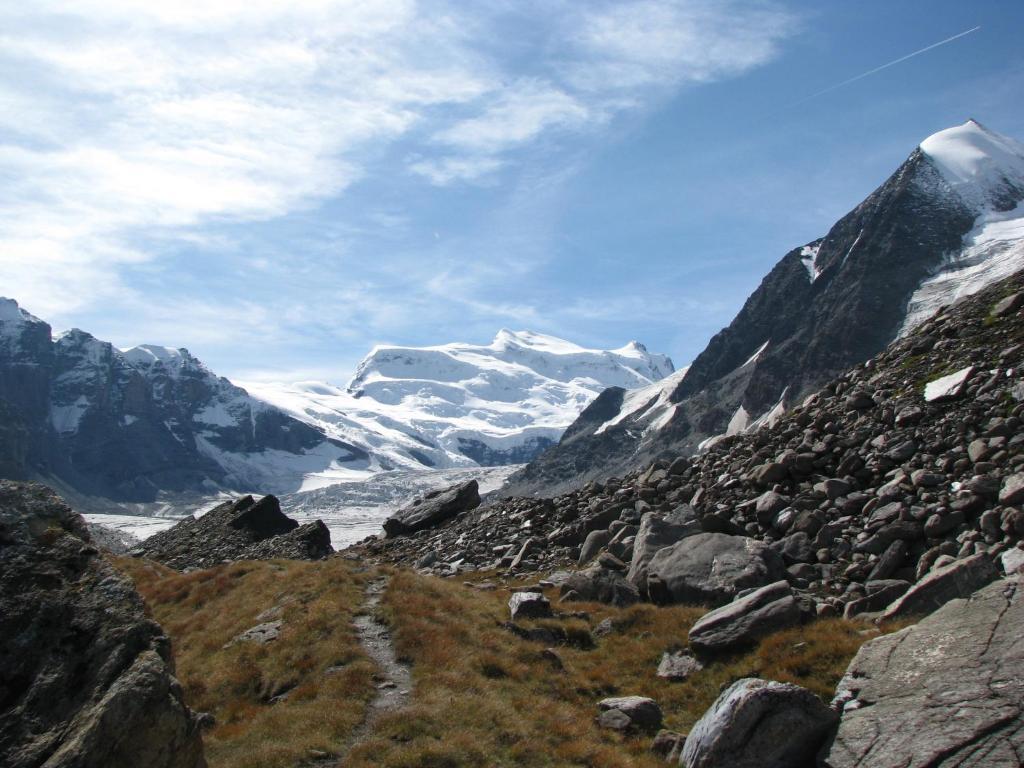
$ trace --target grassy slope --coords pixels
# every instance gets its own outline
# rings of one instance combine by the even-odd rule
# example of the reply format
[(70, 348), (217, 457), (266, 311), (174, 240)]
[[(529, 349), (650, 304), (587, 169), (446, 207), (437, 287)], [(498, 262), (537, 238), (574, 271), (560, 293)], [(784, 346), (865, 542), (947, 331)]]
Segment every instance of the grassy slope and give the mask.
[[(392, 627), (399, 656), (412, 662), (415, 686), (409, 709), (379, 718), (372, 733), (348, 754), (344, 765), (437, 768), (480, 766), (652, 766), (664, 764), (648, 752), (650, 737), (624, 737), (596, 728), (597, 701), (609, 695), (649, 695), (661, 703), (667, 728), (687, 732), (728, 682), (752, 675), (802, 684), (828, 700), (856, 649), (876, 632), (859, 623), (830, 618), (774, 635), (749, 652), (722, 658), (683, 684), (657, 679), (655, 670), (663, 650), (685, 646), (688, 629), (703, 612), (702, 608), (641, 605), (626, 609), (577, 602), (558, 610), (586, 612), (590, 617), (548, 620), (585, 639), (603, 618), (613, 618), (617, 629), (588, 650), (565, 646), (556, 649), (564, 668), (545, 655), (543, 646), (516, 637), (500, 626), (508, 618), (508, 590), (484, 592), (460, 584), (402, 570), (394, 572), (382, 608), (382, 618)], [(373, 667), (360, 648), (351, 624), (366, 578), (340, 557), (323, 562), (237, 563), (184, 575), (152, 563), (123, 558), (117, 564), (132, 576), (157, 619), (172, 638), (179, 676), (191, 707), (215, 714), (218, 725), (204, 737), (210, 768), (294, 766), (308, 760), (315, 750), (338, 754), (363, 718), (373, 690)], [(240, 632), (269, 619), (259, 615), (277, 605), (285, 625), (279, 640), (263, 646), (245, 643), (222, 647)], [(287, 700), (271, 703), (271, 697), (290, 690)]]
[[(612, 695), (644, 695), (654, 697), (665, 710), (666, 727), (686, 732), (718, 695), (722, 685), (744, 676), (757, 676), (802, 684), (828, 700), (855, 650), (872, 634), (864, 625), (831, 618), (775, 635), (750, 652), (724, 658), (684, 683), (669, 683), (654, 676), (662, 651), (685, 644), (688, 629), (704, 610), (697, 608), (641, 605), (621, 610), (597, 604), (572, 604), (569, 610), (589, 612), (591, 625), (611, 616), (621, 628), (590, 650), (558, 647), (564, 671), (542, 655), (544, 647), (513, 636), (499, 625), (508, 617), (508, 591), (481, 592), (459, 584), (400, 571), (394, 575), (384, 604), (385, 619), (393, 626), (400, 655), (412, 660), (416, 687), (411, 710), (381, 721), (374, 736), (350, 755), (351, 766), (570, 766), (652, 766), (664, 764), (647, 752), (650, 738), (626, 738), (598, 729), (593, 723), (599, 699)], [(560, 621), (566, 629), (587, 630), (588, 623), (578, 620)]]
[[(178, 674), (191, 707), (214, 714), (217, 725), (203, 736), (210, 768), (268, 768), (293, 765), (310, 757), (312, 750), (331, 752), (342, 747), (362, 719), (373, 690), (373, 665), (360, 648), (351, 621), (362, 600), (363, 577), (341, 558), (319, 563), (288, 561), (235, 563), (185, 575), (151, 562), (122, 558), (115, 563), (132, 577), (155, 617), (171, 637)], [(224, 647), (234, 636), (262, 622), (277, 619), (284, 621), (279, 640), (263, 645), (246, 642)], [(279, 615), (260, 617), (260, 613), (279, 606)], [(270, 699), (287, 691), (287, 698), (271, 704)]]

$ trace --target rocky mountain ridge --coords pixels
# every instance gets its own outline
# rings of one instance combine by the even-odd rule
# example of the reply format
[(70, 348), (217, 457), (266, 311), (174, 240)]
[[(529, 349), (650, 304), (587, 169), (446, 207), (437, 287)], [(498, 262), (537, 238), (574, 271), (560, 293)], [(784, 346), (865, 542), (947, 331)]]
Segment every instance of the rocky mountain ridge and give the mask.
[(5, 417), (2, 428), (13, 436), (6, 446), (5, 472), (9, 477), (43, 480), (60, 489), (84, 509), (109, 503), (151, 503), (174, 493), (192, 498), (237, 488), (264, 487), (286, 491), (298, 489), (304, 473), (339, 466), (366, 466), (369, 457), (362, 449), (326, 437), (320, 432), (255, 399), (225, 379), (216, 376), (186, 350), (147, 346), (121, 351), (77, 328), (54, 338), (50, 326), (19, 307), (12, 299), (0, 299), (0, 399)]
[(717, 334), (689, 367), (685, 376), (639, 394), (607, 389), (565, 433), (561, 441), (509, 480), (507, 495), (551, 495), (589, 480), (602, 478), (666, 455), (693, 453), (707, 439), (754, 429), (776, 418), (836, 374), (881, 352), (889, 342), (933, 314), (939, 307), (1005, 277), (1024, 266), (1024, 146), (971, 121), (928, 137), (886, 182), (819, 239), (790, 251), (767, 275), (728, 327)]

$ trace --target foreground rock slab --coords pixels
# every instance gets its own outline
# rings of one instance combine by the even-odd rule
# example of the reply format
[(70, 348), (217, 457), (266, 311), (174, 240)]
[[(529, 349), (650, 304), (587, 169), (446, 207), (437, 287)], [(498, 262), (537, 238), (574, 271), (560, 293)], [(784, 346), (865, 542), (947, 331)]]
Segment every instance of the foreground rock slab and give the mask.
[(198, 720), (183, 701), (181, 687), (174, 677), (169, 640), (157, 624), (145, 616), (143, 601), (134, 588), (103, 559), (89, 541), (84, 522), (51, 491), (41, 486), (0, 481), (0, 665), (0, 765), (9, 768), (201, 768), (205, 766)]
[(837, 702), (845, 708), (837, 734), (823, 755), (824, 765), (834, 768), (923, 768), (927, 766), (974, 766), (990, 768), (1016, 768), (1024, 762), (1024, 601), (1019, 580), (1002, 580), (989, 585), (967, 599), (954, 600), (913, 626), (866, 643), (855, 656), (837, 690)]
[(753, 678), (746, 678), (736, 682), (723, 693), (696, 724), (686, 739), (680, 762), (686, 768), (799, 768), (812, 765), (815, 754), (834, 726), (837, 715), (814, 694), (798, 686)]
[(481, 501), (477, 480), (472, 480), (466, 483), (428, 493), (386, 520), (383, 525), (386, 535), (390, 537), (404, 535), (435, 526), (480, 505)]

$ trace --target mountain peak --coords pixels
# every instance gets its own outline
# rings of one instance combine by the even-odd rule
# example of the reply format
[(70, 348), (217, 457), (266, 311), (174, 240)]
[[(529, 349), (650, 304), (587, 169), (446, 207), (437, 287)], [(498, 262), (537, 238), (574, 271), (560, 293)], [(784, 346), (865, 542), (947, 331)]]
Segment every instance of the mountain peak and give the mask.
[(0, 322), (21, 324), (27, 322), (41, 322), (21, 307), (16, 300), (4, 297), (0, 297)]
[(973, 118), (961, 124), (938, 132), (921, 141), (920, 148), (955, 192), (967, 203), (973, 207), (995, 205), (1003, 210), (1008, 203), (999, 203), (1024, 195), (1024, 145), (987, 128)]

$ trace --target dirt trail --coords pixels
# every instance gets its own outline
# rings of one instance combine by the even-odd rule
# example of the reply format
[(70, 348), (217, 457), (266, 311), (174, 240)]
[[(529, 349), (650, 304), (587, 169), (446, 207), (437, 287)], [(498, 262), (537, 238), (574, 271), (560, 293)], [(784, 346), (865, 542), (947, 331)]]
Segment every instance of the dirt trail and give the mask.
[(316, 764), (340, 768), (345, 764), (348, 753), (371, 735), (376, 721), (381, 715), (400, 710), (408, 705), (412, 689), (411, 667), (398, 661), (388, 628), (376, 618), (376, 613), (388, 584), (388, 576), (379, 576), (366, 583), (365, 598), (360, 614), (355, 617), (354, 622), (361, 646), (379, 669), (375, 677), (377, 689), (373, 699), (369, 702), (365, 719), (352, 735), (344, 749), (328, 763), (321, 762)]

